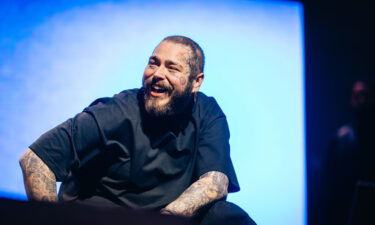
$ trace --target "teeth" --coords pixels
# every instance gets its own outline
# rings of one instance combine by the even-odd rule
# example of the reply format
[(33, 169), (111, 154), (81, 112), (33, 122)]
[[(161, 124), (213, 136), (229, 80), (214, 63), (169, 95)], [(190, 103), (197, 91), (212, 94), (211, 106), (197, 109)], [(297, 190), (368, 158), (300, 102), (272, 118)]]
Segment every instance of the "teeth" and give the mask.
[(155, 91), (159, 93), (165, 92), (167, 90), (165, 88), (158, 86), (154, 85), (153, 84), (151, 88), (154, 92)]

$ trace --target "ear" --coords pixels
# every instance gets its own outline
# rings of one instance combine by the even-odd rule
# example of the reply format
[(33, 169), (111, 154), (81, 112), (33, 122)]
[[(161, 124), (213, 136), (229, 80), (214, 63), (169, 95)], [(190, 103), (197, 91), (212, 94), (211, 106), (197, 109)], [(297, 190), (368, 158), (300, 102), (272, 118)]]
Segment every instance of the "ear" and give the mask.
[(195, 78), (193, 82), (193, 87), (192, 92), (194, 93), (198, 92), (202, 83), (204, 79), (204, 73), (199, 73)]

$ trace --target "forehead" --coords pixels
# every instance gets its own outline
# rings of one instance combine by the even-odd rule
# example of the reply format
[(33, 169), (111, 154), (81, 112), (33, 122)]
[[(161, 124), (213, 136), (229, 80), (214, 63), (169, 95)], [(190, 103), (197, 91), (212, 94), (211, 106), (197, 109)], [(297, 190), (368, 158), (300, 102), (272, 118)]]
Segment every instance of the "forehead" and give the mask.
[(157, 57), (161, 60), (168, 60), (179, 63), (184, 64), (186, 64), (188, 58), (190, 54), (190, 48), (186, 46), (178, 43), (174, 43), (169, 41), (162, 41), (154, 50), (152, 56), (156, 56)]

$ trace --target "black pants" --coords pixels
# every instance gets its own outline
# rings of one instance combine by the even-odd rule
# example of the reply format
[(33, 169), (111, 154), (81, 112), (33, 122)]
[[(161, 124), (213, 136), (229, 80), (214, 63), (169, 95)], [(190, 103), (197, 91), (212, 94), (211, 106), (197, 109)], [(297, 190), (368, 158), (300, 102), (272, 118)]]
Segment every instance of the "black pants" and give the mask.
[(211, 206), (199, 219), (198, 225), (257, 225), (249, 216), (245, 211), (238, 206), (230, 202), (224, 201), (218, 201)]

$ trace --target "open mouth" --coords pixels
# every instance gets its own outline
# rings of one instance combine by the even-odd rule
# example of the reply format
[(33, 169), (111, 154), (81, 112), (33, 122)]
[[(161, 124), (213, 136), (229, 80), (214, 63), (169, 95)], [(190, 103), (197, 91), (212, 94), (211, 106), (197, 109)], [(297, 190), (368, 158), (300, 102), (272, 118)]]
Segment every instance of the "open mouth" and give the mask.
[(170, 90), (166, 87), (154, 84), (152, 84), (150, 90), (150, 94), (153, 96), (161, 96), (167, 94), (169, 91)]

